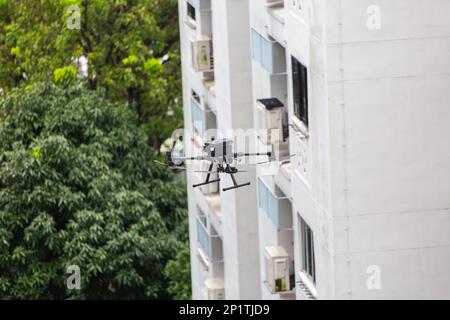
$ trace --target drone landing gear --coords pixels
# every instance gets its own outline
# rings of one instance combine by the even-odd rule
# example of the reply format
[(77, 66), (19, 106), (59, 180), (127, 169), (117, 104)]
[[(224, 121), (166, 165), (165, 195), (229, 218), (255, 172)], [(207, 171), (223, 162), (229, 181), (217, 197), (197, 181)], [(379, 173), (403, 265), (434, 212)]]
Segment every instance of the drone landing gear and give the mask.
[(198, 184), (194, 184), (193, 187), (194, 188), (201, 186), (206, 185), (213, 183), (218, 182), (221, 180), (219, 179), (216, 179), (212, 180), (208, 181), (208, 180), (202, 183)]
[(212, 162), (209, 167), (207, 176), (206, 177), (206, 181), (202, 183), (198, 184), (194, 184), (193, 187), (194, 188), (201, 186), (206, 185), (213, 183), (218, 182), (221, 180), (219, 179), (209, 180), (210, 178), (211, 173), (210, 173), (213, 167), (213, 166)]
[(251, 184), (250, 182), (241, 184), (238, 184), (235, 178), (234, 173), (230, 166), (228, 165), (227, 164), (226, 173), (230, 174), (231, 177), (233, 182), (233, 186), (231, 187), (221, 189), (225, 192), (226, 191), (228, 191), (234, 189), (235, 189), (247, 186)]

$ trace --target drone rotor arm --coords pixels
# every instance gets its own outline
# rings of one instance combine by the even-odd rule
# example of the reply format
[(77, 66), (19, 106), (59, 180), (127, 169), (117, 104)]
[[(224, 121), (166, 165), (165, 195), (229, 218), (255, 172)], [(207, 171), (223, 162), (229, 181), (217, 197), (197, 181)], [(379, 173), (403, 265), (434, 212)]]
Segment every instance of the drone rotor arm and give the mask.
[(246, 157), (257, 156), (268, 156), (270, 159), (272, 156), (272, 152), (256, 153), (247, 153), (237, 152), (239, 153), (234, 153), (234, 158)]
[(202, 156), (198, 156), (194, 157), (171, 157), (170, 160), (174, 162), (175, 161), (180, 161), (193, 160), (191, 161), (198, 160), (204, 160), (204, 157)]
[(186, 168), (182, 166), (171, 165), (167, 163), (162, 162), (157, 160), (154, 160), (154, 162), (160, 165), (165, 166), (171, 169), (180, 170), (186, 170)]

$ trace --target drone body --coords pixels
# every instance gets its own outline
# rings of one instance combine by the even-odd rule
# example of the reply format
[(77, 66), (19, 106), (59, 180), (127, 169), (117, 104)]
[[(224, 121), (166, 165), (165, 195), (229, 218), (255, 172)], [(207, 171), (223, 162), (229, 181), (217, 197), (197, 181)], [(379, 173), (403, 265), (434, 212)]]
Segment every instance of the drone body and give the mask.
[[(250, 182), (238, 184), (235, 177), (236, 173), (241, 172), (233, 165), (236, 159), (244, 157), (257, 156), (269, 156), (269, 162), (272, 155), (272, 152), (260, 153), (238, 153), (233, 151), (233, 140), (226, 139), (214, 140), (206, 142), (203, 147), (203, 155), (195, 157), (172, 157), (172, 152), (166, 152), (166, 165), (174, 169), (186, 169), (183, 165), (186, 160), (197, 161), (209, 161), (210, 163), (208, 171), (196, 171), (199, 172), (203, 172), (207, 174), (204, 183), (194, 184), (193, 188), (213, 183), (220, 181), (220, 178), (212, 180), (210, 180), (211, 174), (217, 174), (224, 173), (230, 175), (233, 183), (232, 187), (223, 188), (223, 191), (226, 191), (239, 188), (250, 185)], [(215, 164), (216, 170), (212, 171)]]
[(203, 150), (205, 155), (205, 159), (210, 161), (222, 164), (232, 164), (234, 159), (233, 148), (233, 140), (222, 139), (220, 140), (213, 140), (204, 144)]

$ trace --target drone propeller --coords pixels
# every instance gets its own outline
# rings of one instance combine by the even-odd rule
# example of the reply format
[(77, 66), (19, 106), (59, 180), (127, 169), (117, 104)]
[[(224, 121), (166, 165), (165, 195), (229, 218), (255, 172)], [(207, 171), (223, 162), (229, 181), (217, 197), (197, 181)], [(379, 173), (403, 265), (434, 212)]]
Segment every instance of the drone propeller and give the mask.
[[(212, 174), (221, 173), (227, 173), (225, 172), (209, 171), (203, 171), (199, 170), (201, 171), (196, 170), (198, 171), (194, 171), (192, 172), (201, 173), (208, 173)], [(240, 173), (249, 172), (244, 170), (240, 170), (232, 173)]]
[(270, 160), (268, 161), (256, 163), (256, 165), (260, 165), (269, 163), (274, 162)]
[(154, 162), (160, 165), (166, 166), (167, 167), (171, 169), (184, 170), (186, 170), (186, 168), (181, 166), (171, 166), (166, 163), (156, 160), (154, 160)]
[[(264, 162), (255, 163), (257, 164), (255, 165), (260, 165), (269, 163), (277, 161), (273, 159), (272, 159)], [(294, 155), (290, 155), (286, 157), (282, 160), (279, 161), (281, 161), (286, 160), (292, 158), (296, 156), (296, 154), (292, 154)]]

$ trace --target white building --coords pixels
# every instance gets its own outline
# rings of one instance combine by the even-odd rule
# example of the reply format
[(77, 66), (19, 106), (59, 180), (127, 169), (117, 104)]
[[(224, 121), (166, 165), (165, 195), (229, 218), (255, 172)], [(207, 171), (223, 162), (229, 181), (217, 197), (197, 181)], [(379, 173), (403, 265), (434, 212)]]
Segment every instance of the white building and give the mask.
[[(409, 299), (450, 298), (450, 19), (450, 0), (179, 0), (185, 122), (185, 128), (197, 134), (193, 142), (200, 146), (203, 140), (199, 137), (208, 129), (266, 129), (270, 118), (270, 126), (279, 129), (282, 136), (252, 136), (259, 152), (269, 150), (275, 145), (279, 162), (277, 166), (248, 165), (242, 179), (253, 182), (249, 187), (223, 192), (218, 184), (197, 188), (189, 187), (205, 178), (189, 169), (188, 178), (193, 299)], [(229, 177), (224, 176), (219, 184), (229, 184)]]

